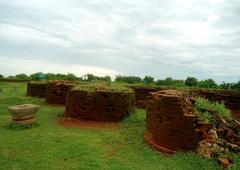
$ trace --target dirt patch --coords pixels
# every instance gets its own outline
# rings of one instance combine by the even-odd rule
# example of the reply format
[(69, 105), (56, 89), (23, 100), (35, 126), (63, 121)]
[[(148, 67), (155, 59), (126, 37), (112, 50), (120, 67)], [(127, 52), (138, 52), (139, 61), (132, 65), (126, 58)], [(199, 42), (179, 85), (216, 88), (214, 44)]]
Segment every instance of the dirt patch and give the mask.
[(84, 120), (68, 118), (60, 118), (62, 119), (58, 120), (58, 124), (64, 127), (69, 128), (77, 128), (84, 129), (88, 128), (99, 129), (109, 129), (113, 130), (118, 128), (120, 127), (120, 123), (116, 122), (103, 122), (91, 120)]

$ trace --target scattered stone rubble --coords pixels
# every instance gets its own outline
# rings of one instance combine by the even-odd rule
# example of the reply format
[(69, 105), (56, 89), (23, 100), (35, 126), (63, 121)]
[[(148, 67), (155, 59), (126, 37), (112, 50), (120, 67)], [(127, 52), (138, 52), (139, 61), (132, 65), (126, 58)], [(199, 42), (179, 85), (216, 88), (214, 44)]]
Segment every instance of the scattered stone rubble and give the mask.
[[(147, 104), (147, 129), (144, 136), (146, 141), (152, 146), (158, 150), (165, 153), (170, 154), (180, 151), (195, 150), (199, 154), (203, 155), (207, 159), (215, 159), (225, 168), (229, 167), (230, 165), (234, 163), (234, 158), (231, 153), (234, 152), (240, 152), (240, 122), (234, 119), (232, 120), (228, 120), (218, 114), (216, 110), (210, 109), (205, 110), (211, 113), (215, 120), (216, 124), (211, 124), (207, 122), (201, 122), (195, 114), (193, 108), (194, 98), (189, 98), (179, 91), (173, 90), (164, 90), (153, 93), (148, 97)], [(205, 108), (201, 108), (204, 113)]]
[(228, 121), (223, 117), (217, 115), (215, 110), (214, 112), (213, 110), (212, 114), (216, 114), (215, 117), (217, 124), (215, 125), (206, 125), (210, 128), (200, 128), (200, 131), (202, 135), (202, 139), (199, 143), (199, 148), (198, 146), (197, 152), (202, 155), (207, 159), (209, 159), (213, 158), (217, 159), (220, 164), (225, 168), (229, 166), (234, 163), (234, 158), (231, 154), (231, 152), (237, 153), (240, 152), (240, 122), (234, 119), (235, 120)]

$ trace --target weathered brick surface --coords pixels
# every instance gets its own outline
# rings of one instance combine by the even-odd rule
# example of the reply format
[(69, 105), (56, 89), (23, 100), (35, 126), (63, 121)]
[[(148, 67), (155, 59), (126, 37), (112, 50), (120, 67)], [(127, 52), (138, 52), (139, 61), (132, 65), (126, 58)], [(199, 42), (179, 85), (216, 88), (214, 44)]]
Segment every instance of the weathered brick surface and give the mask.
[(133, 89), (135, 94), (135, 98), (136, 102), (135, 103), (136, 107), (140, 108), (144, 108), (142, 109), (146, 108), (146, 100), (148, 96), (149, 96), (151, 92), (155, 92), (160, 90), (163, 89), (159, 87), (143, 86), (128, 86)]
[(101, 121), (119, 121), (133, 112), (134, 108), (134, 94), (133, 92), (129, 93), (113, 92), (100, 91), (90, 92), (73, 89), (69, 91), (66, 103), (66, 116), (71, 117), (78, 119), (98, 120)]
[(173, 90), (164, 90), (153, 93), (148, 97), (147, 104), (147, 130), (145, 135), (145, 139), (150, 143), (155, 145), (155, 147), (161, 151), (166, 152), (173, 152), (181, 150), (194, 150), (197, 146), (200, 139), (200, 135), (196, 128), (195, 121), (196, 117), (193, 114), (194, 111), (193, 106), (189, 98), (184, 96), (181, 92)]
[(44, 98), (46, 94), (46, 91), (48, 84), (47, 82), (28, 82), (27, 87), (27, 95), (33, 97), (35, 97)]
[(49, 83), (47, 88), (46, 91), (46, 102), (50, 104), (65, 104), (66, 100), (67, 94), (68, 93), (70, 89), (74, 87), (74, 82), (68, 81), (54, 81)]

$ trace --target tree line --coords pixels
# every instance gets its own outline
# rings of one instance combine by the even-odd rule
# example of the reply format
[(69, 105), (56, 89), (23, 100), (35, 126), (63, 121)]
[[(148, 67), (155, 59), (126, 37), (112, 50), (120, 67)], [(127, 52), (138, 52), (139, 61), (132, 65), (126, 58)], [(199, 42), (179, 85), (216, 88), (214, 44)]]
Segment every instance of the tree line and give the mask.
[(184, 80), (178, 80), (171, 78), (173, 77), (168, 77), (164, 79), (160, 79), (156, 80), (151, 76), (146, 76), (142, 78), (137, 76), (129, 76), (117, 75), (115, 79), (116, 80), (112, 80), (110, 76), (103, 76), (103, 77), (90, 74), (83, 75), (82, 77), (79, 77), (71, 73), (65, 74), (60, 74), (48, 73), (44, 74), (40, 72), (29, 75), (29, 76), (25, 74), (19, 74), (12, 76), (4, 77), (4, 76), (0, 74), (0, 80), (24, 80), (28, 81), (31, 80), (63, 80), (78, 81), (95, 82), (113, 82), (120, 83), (137, 84), (154, 85), (163, 86), (184, 87), (188, 87), (209, 88), (230, 89), (236, 90), (240, 90), (240, 81), (239, 81), (235, 83), (230, 83), (222, 82), (222, 83), (218, 85), (213, 79), (199, 80), (197, 78), (193, 77), (188, 77)]

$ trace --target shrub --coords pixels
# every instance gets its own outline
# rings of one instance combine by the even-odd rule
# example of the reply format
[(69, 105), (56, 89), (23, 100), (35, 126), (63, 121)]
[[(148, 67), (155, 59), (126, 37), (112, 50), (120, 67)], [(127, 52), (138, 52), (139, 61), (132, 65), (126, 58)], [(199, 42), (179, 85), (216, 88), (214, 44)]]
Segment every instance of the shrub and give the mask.
[[(219, 116), (223, 117), (227, 120), (232, 120), (232, 115), (230, 110), (226, 109), (224, 104), (216, 102), (212, 102), (212, 104), (209, 100), (199, 97), (195, 99), (196, 100), (194, 108), (195, 108), (195, 112), (200, 120), (203, 121), (208, 121), (213, 124), (217, 123), (216, 122), (215, 118), (215, 114), (217, 114)], [(216, 112), (214, 113), (210, 112), (210, 110), (212, 110)]]

